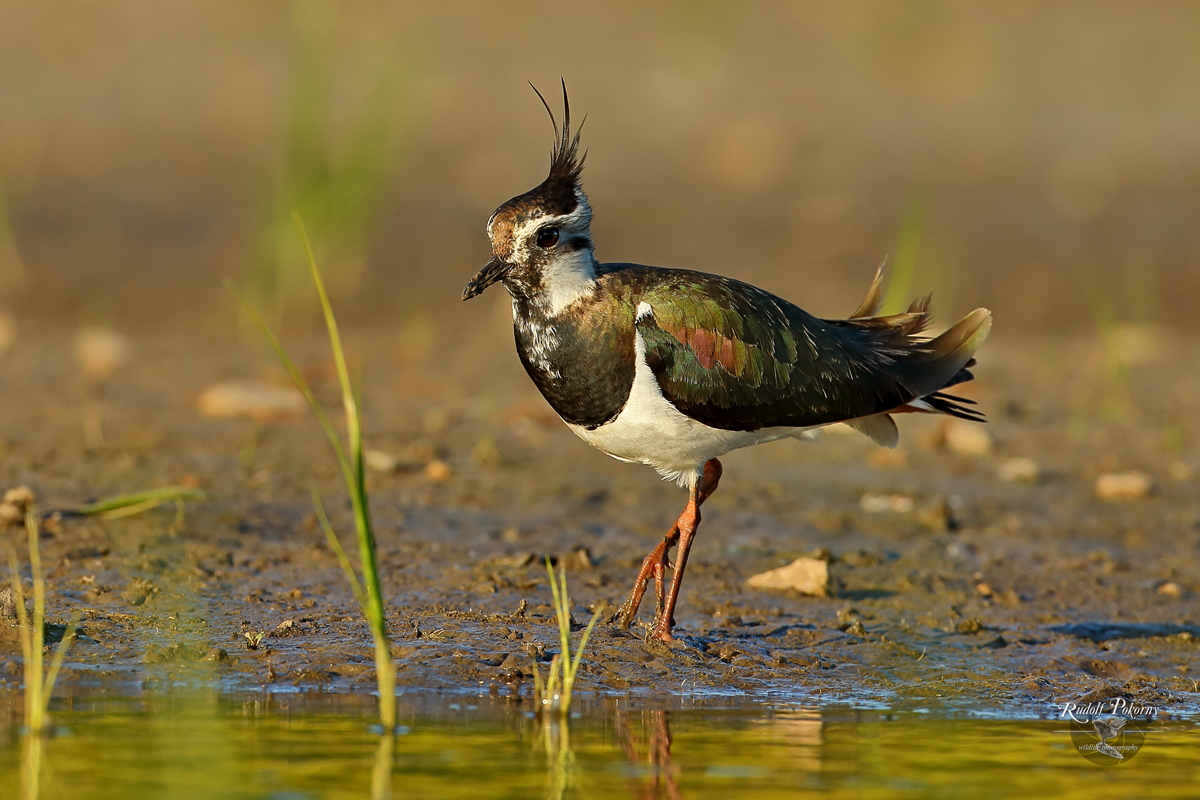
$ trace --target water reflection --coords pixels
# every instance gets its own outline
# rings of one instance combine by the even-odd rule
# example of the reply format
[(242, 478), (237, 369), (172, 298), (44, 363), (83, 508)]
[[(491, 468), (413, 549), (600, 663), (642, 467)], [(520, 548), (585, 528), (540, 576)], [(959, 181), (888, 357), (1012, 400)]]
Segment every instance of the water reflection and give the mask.
[(42, 769), (44, 736), (28, 734), (22, 738), (21, 792), (23, 800), (38, 800), (40, 793), (40, 785)]
[(392, 775), (395, 759), (395, 735), (384, 733), (381, 737), (376, 751), (375, 760), (372, 768), (371, 787), (371, 800), (385, 800), (392, 797)]
[[(1197, 775), (1193, 726), (1176, 722), (1138, 753), (1134, 770), (1102, 770), (1087, 763), (1055, 729), (1054, 721), (981, 719), (852, 709), (757, 706), (633, 706), (623, 697), (580, 703), (578, 716), (532, 718), (518, 705), (480, 699), (478, 706), (436, 695), (409, 700), (401, 735), (383, 737), (373, 725), (374, 705), (348, 695), (263, 695), (244, 701), (214, 694), (188, 697), (163, 694), (132, 700), (78, 698), (55, 709), (55, 720), (70, 733), (49, 738), (19, 736), (15, 725), (0, 730), (0, 799), (74, 800), (85, 786), (89, 800), (125, 800), (144, 797), (330, 799), (527, 797), (568, 798), (628, 797), (658, 800), (751, 797), (761, 800), (798, 795), (832, 798), (909, 794), (913, 796), (1093, 797), (1084, 778), (1093, 775), (1114, 793), (1145, 797), (1144, 775), (1155, 774), (1155, 796), (1186, 796)], [(0, 693), (0, 722), (5, 704), (19, 702), (19, 695)]]
[(550, 800), (561, 800), (574, 783), (575, 755), (571, 748), (569, 720), (556, 714), (547, 713), (538, 716), (537, 720), (540, 724), (540, 735), (543, 740), (548, 761), (548, 776), (546, 797)]
[(790, 760), (793, 766), (806, 772), (820, 773), (822, 766), (821, 758), (825, 723), (820, 709), (816, 707), (802, 707), (793, 709), (773, 710), (772, 714), (758, 723), (761, 726), (769, 726), (771, 736), (785, 741), (789, 746)]
[(629, 781), (633, 797), (648, 800), (663, 798), (674, 800), (680, 796), (676, 780), (676, 772), (671, 763), (671, 747), (670, 712), (665, 709), (637, 712), (639, 732), (636, 736), (629, 720), (630, 714), (619, 712), (616, 717), (617, 735), (630, 765)]

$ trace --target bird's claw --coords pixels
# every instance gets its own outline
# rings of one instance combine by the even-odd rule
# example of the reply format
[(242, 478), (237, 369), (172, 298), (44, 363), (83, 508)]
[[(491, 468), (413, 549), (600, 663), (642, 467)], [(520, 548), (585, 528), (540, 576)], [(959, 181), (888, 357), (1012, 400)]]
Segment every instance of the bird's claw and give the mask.
[(608, 624), (615, 624), (624, 630), (628, 630), (632, 622), (633, 616), (629, 611), (628, 602), (621, 604), (617, 609), (607, 620)]

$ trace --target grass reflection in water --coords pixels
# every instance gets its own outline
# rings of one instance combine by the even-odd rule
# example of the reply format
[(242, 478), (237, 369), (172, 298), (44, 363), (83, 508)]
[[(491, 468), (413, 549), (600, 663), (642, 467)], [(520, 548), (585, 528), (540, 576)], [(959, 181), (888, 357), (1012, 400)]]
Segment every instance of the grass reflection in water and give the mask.
[[(1200, 743), (1192, 726), (1170, 722), (1128, 765), (1102, 769), (1083, 760), (1049, 720), (940, 719), (918, 714), (892, 715), (877, 711), (756, 706), (677, 707), (631, 706), (626, 699), (581, 700), (574, 719), (558, 721), (554, 731), (516, 706), (463, 697), (425, 697), (402, 705), (402, 731), (391, 752), (382, 753), (370, 706), (345, 696), (274, 695), (241, 700), (217, 697), (153, 697), (130, 701), (77, 699), (53, 710), (61, 733), (42, 742), (41, 753), (30, 754), (12, 729), (0, 733), (0, 796), (47, 800), (85, 796), (99, 800), (135, 798), (594, 797), (672, 798), (875, 797), (1185, 797), (1200, 775)], [(0, 705), (19, 701), (12, 694), (0, 697)]]

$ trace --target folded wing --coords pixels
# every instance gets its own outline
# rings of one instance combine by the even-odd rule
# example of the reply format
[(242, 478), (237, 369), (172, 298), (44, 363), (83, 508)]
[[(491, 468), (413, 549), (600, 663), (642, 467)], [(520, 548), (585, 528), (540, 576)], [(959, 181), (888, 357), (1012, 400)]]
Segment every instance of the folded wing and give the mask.
[(809, 427), (847, 420), (882, 444), (895, 444), (895, 425), (885, 414), (894, 411), (921, 411), (976, 418), (980, 415), (940, 390), (972, 378), (968, 368), (990, 328), (991, 312), (979, 308), (933, 340), (921, 335), (930, 318), (929, 298), (917, 301), (905, 313), (884, 317), (873, 317), (882, 290), (879, 275), (854, 317), (846, 320), (822, 320), (777, 297), (749, 285), (721, 277), (682, 271), (663, 271), (643, 292), (636, 326), (645, 343), (647, 360), (665, 397), (683, 413), (707, 425), (728, 430), (755, 430), (765, 427)]

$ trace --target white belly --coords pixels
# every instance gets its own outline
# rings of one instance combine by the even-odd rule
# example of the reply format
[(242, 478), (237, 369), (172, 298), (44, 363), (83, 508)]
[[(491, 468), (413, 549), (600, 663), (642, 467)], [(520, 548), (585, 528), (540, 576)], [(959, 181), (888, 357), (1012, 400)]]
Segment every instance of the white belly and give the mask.
[(682, 414), (664, 398), (653, 374), (645, 362), (645, 345), (641, 334), (635, 334), (636, 359), (634, 380), (628, 400), (616, 419), (591, 431), (576, 425), (567, 425), (581, 439), (619, 460), (650, 465), (664, 477), (690, 488), (698, 481), (706, 461), (736, 449), (788, 437), (808, 438), (815, 433), (814, 429), (789, 427), (764, 428), (757, 431), (730, 431), (712, 428)]

